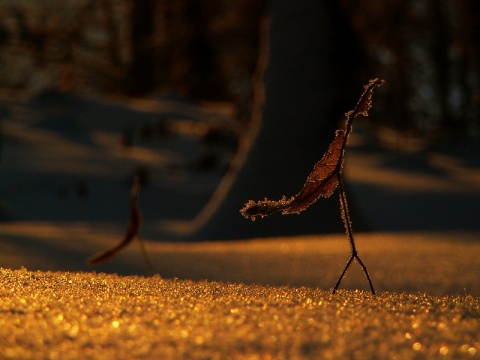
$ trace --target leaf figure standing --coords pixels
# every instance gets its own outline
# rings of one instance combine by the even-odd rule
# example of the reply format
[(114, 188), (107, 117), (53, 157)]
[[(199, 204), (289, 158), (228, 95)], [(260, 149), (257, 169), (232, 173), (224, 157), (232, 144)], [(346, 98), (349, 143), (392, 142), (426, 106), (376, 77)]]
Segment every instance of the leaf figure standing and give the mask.
[(300, 213), (315, 202), (321, 197), (328, 198), (339, 188), (339, 198), (341, 214), (351, 249), (351, 255), (332, 292), (336, 292), (347, 270), (355, 258), (359, 263), (367, 278), (371, 290), (374, 295), (375, 291), (366, 267), (359, 257), (355, 244), (351, 220), (349, 214), (345, 191), (341, 176), (344, 162), (345, 150), (349, 135), (352, 131), (353, 119), (359, 115), (368, 116), (368, 112), (372, 106), (372, 95), (375, 88), (383, 84), (384, 80), (376, 78), (371, 80), (364, 86), (364, 90), (354, 109), (346, 113), (345, 130), (337, 130), (334, 139), (320, 161), (316, 163), (312, 171), (307, 178), (302, 190), (296, 195), (288, 199), (284, 195), (281, 200), (275, 201), (265, 199), (257, 202), (249, 200), (240, 211), (244, 217), (255, 220), (257, 216), (262, 218), (280, 211), (284, 214)]
[(139, 233), (142, 223), (142, 213), (138, 205), (138, 198), (140, 190), (140, 177), (137, 173), (134, 178), (130, 197), (129, 220), (128, 226), (124, 238), (117, 244), (109, 249), (101, 252), (88, 259), (88, 263), (91, 265), (96, 265), (108, 261), (116, 255), (123, 249), (129, 245), (135, 238), (138, 238), (140, 247), (147, 269), (148, 276), (152, 274), (152, 266), (142, 240)]

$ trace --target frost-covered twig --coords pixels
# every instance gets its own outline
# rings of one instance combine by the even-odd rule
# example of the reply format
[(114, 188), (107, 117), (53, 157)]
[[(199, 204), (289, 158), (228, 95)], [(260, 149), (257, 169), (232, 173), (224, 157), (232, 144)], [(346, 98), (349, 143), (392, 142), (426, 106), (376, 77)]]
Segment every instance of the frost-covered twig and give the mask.
[(284, 214), (291, 214), (301, 212), (322, 197), (328, 198), (333, 194), (337, 187), (339, 188), (339, 195), (341, 215), (351, 247), (351, 256), (334, 288), (333, 293), (337, 290), (346, 272), (354, 259), (358, 261), (366, 276), (373, 294), (376, 294), (366, 267), (358, 255), (355, 245), (352, 227), (347, 205), (346, 196), (341, 176), (343, 168), (345, 149), (351, 131), (354, 118), (359, 115), (368, 116), (368, 112), (372, 106), (372, 95), (375, 88), (382, 85), (384, 81), (377, 78), (372, 80), (367, 84), (354, 109), (346, 113), (345, 130), (337, 130), (334, 139), (320, 161), (315, 164), (314, 168), (308, 177), (301, 191), (296, 195), (290, 198), (283, 196), (278, 202), (266, 199), (257, 202), (249, 200), (240, 211), (244, 217), (254, 220), (258, 217), (265, 217), (280, 211)]

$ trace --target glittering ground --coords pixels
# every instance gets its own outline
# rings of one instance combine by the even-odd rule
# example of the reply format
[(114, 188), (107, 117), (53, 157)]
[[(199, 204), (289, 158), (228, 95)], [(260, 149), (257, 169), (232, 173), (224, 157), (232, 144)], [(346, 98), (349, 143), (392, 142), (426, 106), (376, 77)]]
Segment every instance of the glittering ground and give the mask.
[(51, 272), (1, 269), (0, 274), (1, 283), (0, 296), (0, 353), (2, 359), (76, 359), (80, 358), (101, 359), (276, 359), (280, 358), (297, 359), (365, 359), (478, 358), (480, 351), (480, 299), (472, 296), (435, 296), (398, 294), (383, 292), (376, 296), (362, 291), (342, 291), (332, 296), (328, 291), (302, 287), (277, 287), (200, 281), (166, 280), (156, 276), (150, 278), (89, 273)]
[(372, 296), (358, 264), (353, 264), (341, 285), (341, 291), (334, 295), (330, 293), (349, 255), (348, 243), (343, 235), (306, 236), (226, 242), (184, 243), (162, 243), (144, 240), (157, 276), (147, 277), (129, 274), (145, 274), (145, 268), (137, 244), (133, 244), (105, 265), (93, 269), (84, 263), (89, 256), (118, 242), (119, 235), (78, 224), (62, 227), (49, 224), (12, 223), (0, 225), (0, 340), (0, 359), (331, 359), (480, 359), (480, 246), (478, 233), (364, 233), (357, 236), (359, 254), (367, 266), (378, 295)]

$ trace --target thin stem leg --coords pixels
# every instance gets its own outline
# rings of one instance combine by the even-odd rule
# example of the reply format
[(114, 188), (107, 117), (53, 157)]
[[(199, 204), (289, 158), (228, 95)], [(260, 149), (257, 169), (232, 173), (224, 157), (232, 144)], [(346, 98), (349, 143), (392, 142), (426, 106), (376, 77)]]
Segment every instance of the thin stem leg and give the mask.
[(152, 276), (153, 274), (153, 268), (147, 252), (143, 241), (140, 236), (137, 236), (139, 244), (140, 249), (147, 269), (147, 274), (148, 276)]
[(375, 295), (375, 291), (373, 287), (373, 285), (366, 267), (360, 258), (359, 258), (357, 254), (355, 257), (359, 263), (363, 270), (365, 274), (369, 284), (372, 294)]
[(341, 211), (341, 215), (344, 225), (346, 233), (348, 237), (351, 249), (352, 256), (356, 256), (357, 252), (355, 243), (354, 238), (352, 225), (348, 209), (348, 204), (346, 198), (346, 194), (344, 188), (343, 182), (339, 174), (339, 192), (340, 190), (339, 198)]
[(342, 280), (353, 261), (355, 259), (358, 261), (364, 272), (368, 281), (372, 294), (374, 295), (376, 294), (371, 280), (366, 267), (363, 262), (359, 257), (358, 255), (352, 255), (348, 261), (334, 288), (331, 294), (335, 294)]
[(335, 294), (343, 278), (351, 264), (355, 257), (355, 256), (352, 255), (348, 261), (345, 267), (336, 284), (332, 292), (332, 294)]
[(341, 215), (349, 241), (351, 249), (351, 256), (340, 277), (337, 282), (335, 287), (332, 293), (335, 293), (339, 286), (341, 281), (351, 264), (354, 259), (357, 259), (365, 274), (369, 284), (372, 294), (376, 295), (369, 275), (366, 267), (363, 262), (359, 257), (357, 251), (354, 239), (352, 224), (350, 219), (346, 197), (346, 194), (344, 189), (343, 182), (339, 174), (339, 192), (340, 190), (339, 198), (341, 211)]

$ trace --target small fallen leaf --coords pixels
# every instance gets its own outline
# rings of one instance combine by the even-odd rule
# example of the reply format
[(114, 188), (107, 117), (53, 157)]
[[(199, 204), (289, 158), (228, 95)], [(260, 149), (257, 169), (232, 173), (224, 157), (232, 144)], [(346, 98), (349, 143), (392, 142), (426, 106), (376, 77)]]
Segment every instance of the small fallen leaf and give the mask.
[(140, 209), (138, 206), (138, 196), (140, 188), (140, 180), (138, 176), (136, 176), (132, 187), (130, 199), (129, 222), (124, 239), (120, 243), (109, 249), (101, 252), (95, 255), (88, 260), (88, 264), (94, 265), (102, 263), (109, 260), (122, 250), (124, 248), (131, 243), (136, 236), (138, 236), (140, 228), (142, 224), (142, 214)]
[(354, 109), (346, 113), (346, 130), (337, 130), (335, 137), (320, 161), (316, 163), (312, 171), (308, 176), (302, 190), (296, 195), (288, 200), (284, 195), (280, 200), (276, 201), (265, 199), (257, 202), (249, 200), (239, 212), (246, 218), (254, 220), (257, 216), (264, 217), (280, 211), (284, 214), (292, 214), (301, 212), (314, 203), (321, 197), (328, 198), (333, 194), (339, 183), (339, 178), (342, 172), (345, 147), (352, 127), (352, 123), (354, 118), (359, 115), (368, 116), (368, 112), (372, 105), (372, 94), (375, 87), (382, 85), (384, 81), (379, 79), (373, 79), (364, 87), (364, 91), (360, 97)]
[(308, 176), (302, 190), (296, 195), (288, 199), (284, 195), (279, 201), (273, 201), (266, 198), (257, 202), (249, 200), (239, 212), (245, 217), (255, 221), (257, 216), (265, 217), (280, 211), (284, 214), (300, 213), (314, 203), (321, 197), (329, 198), (339, 186), (339, 196), (341, 215), (350, 244), (351, 250), (351, 255), (334, 288), (333, 293), (337, 290), (346, 272), (355, 258), (362, 268), (366, 276), (373, 295), (375, 291), (366, 267), (358, 255), (355, 244), (346, 196), (341, 176), (343, 168), (345, 149), (352, 127), (353, 119), (359, 115), (368, 116), (368, 112), (372, 106), (372, 96), (374, 88), (381, 85), (385, 82), (377, 78), (372, 80), (367, 84), (354, 109), (346, 113), (345, 130), (337, 130), (334, 139), (320, 161), (316, 163), (312, 171)]

